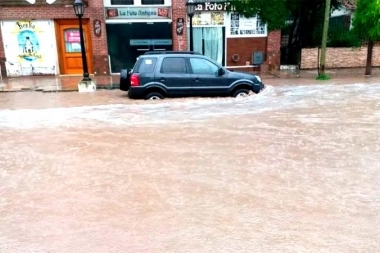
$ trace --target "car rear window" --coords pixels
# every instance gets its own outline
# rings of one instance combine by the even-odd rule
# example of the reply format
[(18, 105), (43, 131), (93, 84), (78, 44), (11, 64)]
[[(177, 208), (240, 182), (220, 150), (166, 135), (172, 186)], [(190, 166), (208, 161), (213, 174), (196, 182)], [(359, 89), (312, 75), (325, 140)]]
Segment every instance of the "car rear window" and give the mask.
[(139, 58), (134, 69), (133, 70), (134, 73), (149, 73), (153, 72), (156, 64), (157, 58), (155, 57), (142, 57), (144, 58)]

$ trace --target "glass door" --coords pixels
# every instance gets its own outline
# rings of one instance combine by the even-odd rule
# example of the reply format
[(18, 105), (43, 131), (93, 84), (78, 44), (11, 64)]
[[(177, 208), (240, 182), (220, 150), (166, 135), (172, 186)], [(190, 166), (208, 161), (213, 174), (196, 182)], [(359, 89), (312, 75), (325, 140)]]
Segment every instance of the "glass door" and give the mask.
[(172, 42), (172, 25), (168, 22), (147, 23), (139, 22), (141, 23), (117, 24), (106, 24), (107, 32), (108, 47), (111, 60), (111, 67), (112, 73), (119, 73), (121, 69), (132, 68), (136, 61), (137, 57), (143, 54), (147, 51), (156, 51), (171, 50), (173, 49)]

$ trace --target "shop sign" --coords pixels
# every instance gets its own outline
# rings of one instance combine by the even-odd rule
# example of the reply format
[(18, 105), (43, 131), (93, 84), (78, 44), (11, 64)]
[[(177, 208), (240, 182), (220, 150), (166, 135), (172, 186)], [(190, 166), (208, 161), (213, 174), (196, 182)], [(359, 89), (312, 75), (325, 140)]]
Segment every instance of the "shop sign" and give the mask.
[(116, 19), (114, 18), (123, 19), (170, 19), (171, 17), (170, 7), (124, 7), (122, 8), (107, 8), (106, 11), (106, 15), (108, 19)]
[(204, 2), (206, 3), (201, 3), (196, 5), (195, 11), (227, 11), (229, 3), (224, 3), (208, 2)]
[(176, 25), (176, 34), (180, 36), (184, 35), (183, 34), (184, 28), (184, 18), (177, 18)]
[(130, 41), (130, 45), (133, 46), (142, 46), (159, 45), (172, 45), (172, 39), (140, 39), (142, 40), (135, 39), (131, 39)]
[(93, 21), (93, 25), (94, 33), (96, 37), (101, 37), (102, 32), (101, 25), (101, 21), (97, 19)]
[(263, 23), (259, 17), (246, 18), (243, 16), (236, 13), (230, 13), (230, 23), (229, 28), (227, 33), (227, 37), (266, 37), (267, 35), (267, 28), (265, 23)]
[[(225, 12), (203, 12), (201, 13), (195, 13), (193, 17), (192, 22), (194, 26), (219, 26), (224, 25), (225, 20), (224, 19)], [(188, 18), (188, 22), (189, 24), (189, 20)]]
[(80, 43), (80, 35), (79, 30), (72, 30), (72, 31), (65, 33), (66, 37), (66, 42), (73, 43)]

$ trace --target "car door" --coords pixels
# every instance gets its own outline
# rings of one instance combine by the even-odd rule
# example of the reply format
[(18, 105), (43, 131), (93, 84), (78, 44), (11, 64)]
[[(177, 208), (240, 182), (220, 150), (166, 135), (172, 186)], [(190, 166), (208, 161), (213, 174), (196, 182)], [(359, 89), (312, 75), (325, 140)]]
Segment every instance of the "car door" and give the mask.
[(155, 78), (157, 83), (165, 87), (169, 96), (186, 96), (190, 95), (191, 87), (191, 78), (190, 74), (189, 67), (184, 57), (169, 57), (169, 56), (162, 59), (161, 67)]
[(220, 67), (211, 61), (204, 58), (190, 57), (189, 59), (191, 68), (192, 90), (193, 95), (198, 96), (223, 96), (228, 94), (228, 89), (226, 80), (225, 75), (218, 75), (218, 71)]

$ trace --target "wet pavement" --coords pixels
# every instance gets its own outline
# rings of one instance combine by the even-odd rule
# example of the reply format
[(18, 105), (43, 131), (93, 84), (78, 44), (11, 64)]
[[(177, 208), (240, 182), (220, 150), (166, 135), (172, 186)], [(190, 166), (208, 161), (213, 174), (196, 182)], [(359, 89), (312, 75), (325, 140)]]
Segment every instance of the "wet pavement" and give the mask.
[[(0, 93), (19, 92), (41, 92), (45, 93), (58, 92), (72, 92), (78, 91), (78, 82), (82, 79), (82, 75), (64, 75), (60, 76), (28, 76), (9, 78), (0, 78)], [(317, 70), (302, 70), (296, 75), (281, 72), (261, 73), (260, 75), (264, 80), (268, 80), (270, 84), (294, 83), (298, 84), (314, 82), (317, 75)], [(339, 79), (338, 83), (345, 82), (352, 79), (358, 80), (360, 82), (369, 82), (363, 77), (364, 69), (360, 68), (356, 68), (354, 69), (337, 69), (327, 70), (326, 73), (334, 79)], [(99, 90), (104, 90), (119, 89), (119, 74), (115, 74), (111, 75), (90, 75)], [(373, 67), (371, 79), (380, 78), (380, 68)], [(253, 72), (249, 72), (247, 73), (256, 74)]]
[(117, 90), (88, 93), (0, 93), (0, 253), (31, 252), (142, 252), (261, 252), (380, 252), (380, 80), (375, 78), (340, 79), (326, 82), (306, 81), (301, 78), (284, 80), (274, 79), (267, 80), (268, 87), (262, 93), (242, 99), (224, 98), (193, 98), (152, 101), (129, 100), (124, 93)]
[[(7, 92), (29, 92), (33, 91), (40, 92), (57, 92), (61, 91), (65, 92), (74, 91), (78, 91), (78, 82), (81, 81), (83, 77), (80, 75), (69, 75), (67, 76), (27, 76), (10, 78), (6, 78), (0, 79), (0, 93)], [(119, 75), (95, 76), (91, 75), (91, 79), (96, 83), (98, 89), (111, 89), (118, 88), (119, 79)]]

